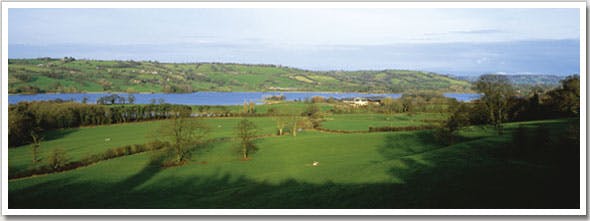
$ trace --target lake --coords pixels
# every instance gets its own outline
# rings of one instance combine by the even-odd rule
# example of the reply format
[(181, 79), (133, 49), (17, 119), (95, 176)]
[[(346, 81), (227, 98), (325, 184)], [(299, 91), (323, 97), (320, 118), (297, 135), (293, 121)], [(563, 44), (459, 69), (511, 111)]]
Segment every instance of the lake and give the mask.
[[(143, 94), (133, 94), (136, 104), (149, 104), (154, 101), (158, 102), (161, 98), (166, 103), (176, 104), (197, 105), (237, 105), (252, 101), (259, 104), (263, 102), (264, 97), (276, 95), (284, 95), (286, 99), (291, 101), (296, 100), (303, 100), (308, 99), (314, 96), (332, 97), (336, 99), (358, 97), (383, 96), (388, 96), (394, 98), (398, 98), (402, 95), (398, 93), (394, 94), (378, 94), (356, 93), (320, 92), (195, 92), (193, 93), (167, 94), (165, 93)], [(52, 100), (59, 99), (80, 102), (86, 97), (89, 103), (95, 103), (98, 98), (109, 95), (109, 93), (73, 93), (69, 94), (31, 94), (33, 95), (17, 94), (9, 95), (8, 99), (10, 104), (14, 104), (23, 101)], [(456, 99), (460, 101), (469, 101), (479, 98), (480, 94), (448, 93), (444, 93), (445, 96)], [(121, 93), (116, 93), (127, 98), (129, 94)]]

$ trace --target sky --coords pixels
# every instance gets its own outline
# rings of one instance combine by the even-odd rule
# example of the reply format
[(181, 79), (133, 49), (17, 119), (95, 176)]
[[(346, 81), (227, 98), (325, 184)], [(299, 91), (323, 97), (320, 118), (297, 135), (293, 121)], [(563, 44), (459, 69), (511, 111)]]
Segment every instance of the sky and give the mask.
[(475, 75), (487, 73), (526, 74), (546, 74), (567, 75), (579, 73), (579, 38), (580, 32), (579, 9), (418, 9), (167, 9), (25, 9), (11, 8), (8, 13), (9, 58), (61, 57), (72, 56), (81, 59), (157, 60), (163, 62), (228, 62), (281, 65), (314, 70), (358, 70), (409, 69), (460, 75)]

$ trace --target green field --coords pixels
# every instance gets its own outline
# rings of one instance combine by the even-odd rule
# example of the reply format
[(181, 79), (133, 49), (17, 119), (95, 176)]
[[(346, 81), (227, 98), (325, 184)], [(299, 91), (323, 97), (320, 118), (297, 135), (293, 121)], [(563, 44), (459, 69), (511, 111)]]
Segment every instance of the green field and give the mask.
[[(552, 138), (557, 139), (566, 131), (569, 120), (549, 120), (506, 124), (506, 133), (499, 137), (493, 129), (473, 126), (462, 129), (457, 144), (444, 146), (434, 140), (432, 131), (385, 132), (357, 134), (341, 134), (303, 131), (296, 136), (274, 136), (257, 139), (259, 150), (247, 161), (242, 161), (232, 140), (219, 141), (194, 153), (189, 163), (174, 167), (160, 167), (156, 153), (148, 152), (102, 161), (93, 165), (59, 173), (9, 180), (9, 208), (315, 208), (575, 208), (579, 206), (578, 158), (574, 155), (562, 155), (540, 148), (532, 154), (522, 157), (505, 157), (512, 147), (513, 132), (521, 125), (533, 131), (541, 125), (549, 130)], [(162, 121), (156, 121), (46, 132), (47, 140), (42, 145), (43, 153), (59, 146), (66, 148), (70, 157), (75, 158), (107, 148), (103, 138), (111, 137), (110, 146), (145, 142), (153, 138), (150, 132)], [(325, 121), (323, 127), (361, 130), (388, 117), (397, 117), (401, 125), (416, 125), (423, 119), (441, 119), (435, 115), (417, 114), (412, 118), (402, 115), (343, 115), (331, 115), (332, 120)], [(231, 137), (238, 118), (206, 119), (213, 130), (211, 137)], [(31, 148), (20, 147), (9, 150), (9, 168), (26, 168)], [(259, 134), (272, 134), (275, 130), (273, 117), (251, 118), (262, 130)], [(577, 146), (561, 147), (576, 150)], [(311, 166), (314, 161), (319, 162), (319, 166)]]
[(35, 93), (58, 92), (63, 93), (86, 92), (152, 92), (181, 93), (203, 91), (311, 91), (385, 92), (396, 93), (416, 91), (455, 92), (471, 92), (471, 86), (469, 82), (430, 72), (399, 70), (367, 71), (333, 71), (321, 72), (271, 65), (227, 64), (213, 63), (162, 63), (156, 62), (76, 60), (48, 59), (8, 59), (8, 83), (9, 93)]
[(406, 113), (402, 113), (398, 114), (385, 115), (381, 114), (342, 114), (329, 116), (322, 125), (323, 128), (335, 130), (354, 131), (367, 131), (369, 127), (400, 127), (413, 126), (436, 125), (440, 121), (444, 120), (446, 116), (445, 114), (433, 113), (420, 113), (411, 115)]
[[(48, 156), (54, 148), (61, 148), (67, 152), (70, 160), (75, 161), (91, 155), (101, 153), (110, 148), (120, 147), (126, 145), (146, 143), (155, 139), (158, 135), (157, 130), (164, 121), (152, 121), (148, 122), (117, 124), (108, 126), (102, 126), (79, 128), (66, 129), (49, 131), (45, 134), (45, 140), (42, 144), (40, 151), (40, 156)], [(236, 118), (217, 118), (204, 120), (211, 130), (208, 138), (215, 138), (232, 137), (234, 132), (233, 130), (235, 126), (240, 119)], [(22, 147), (9, 149), (9, 170), (13, 172), (21, 171), (30, 168), (32, 165), (30, 144)], [(256, 118), (254, 121), (260, 129), (259, 134), (274, 134), (274, 121), (270, 118)]]

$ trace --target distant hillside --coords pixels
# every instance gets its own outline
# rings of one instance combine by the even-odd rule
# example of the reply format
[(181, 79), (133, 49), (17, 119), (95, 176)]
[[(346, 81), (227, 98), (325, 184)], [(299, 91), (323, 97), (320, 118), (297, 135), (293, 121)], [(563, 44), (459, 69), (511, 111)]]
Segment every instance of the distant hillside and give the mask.
[[(561, 80), (565, 78), (565, 76), (549, 75), (506, 75), (511, 82), (516, 85), (526, 85), (530, 86), (537, 85), (541, 85), (554, 86), (559, 84)], [(477, 80), (479, 76), (460, 76), (456, 79), (466, 80), (465, 81), (473, 82)]]
[(56, 92), (68, 93), (81, 92), (159, 92), (174, 93), (204, 91), (322, 91), (392, 93), (415, 91), (460, 92), (470, 92), (470, 83), (464, 80), (460, 80), (446, 76), (427, 72), (400, 70), (366, 71), (333, 71), (325, 72), (311, 71), (272, 65), (255, 65), (216, 63), (169, 63), (126, 61), (110, 61), (76, 60), (72, 58), (57, 59), (45, 58), (38, 59), (9, 59), (9, 93), (33, 93)]

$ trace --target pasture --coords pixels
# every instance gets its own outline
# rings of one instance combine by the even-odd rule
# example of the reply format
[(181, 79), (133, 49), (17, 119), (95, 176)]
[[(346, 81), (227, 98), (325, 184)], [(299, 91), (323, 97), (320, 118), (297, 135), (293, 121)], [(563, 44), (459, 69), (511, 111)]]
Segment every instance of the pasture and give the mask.
[(405, 113), (389, 114), (369, 114), (365, 113), (363, 114), (336, 114), (327, 117), (326, 122), (323, 123), (323, 128), (335, 130), (354, 131), (367, 131), (369, 127), (401, 127), (414, 126), (435, 125), (446, 118), (446, 114), (432, 113), (427, 113), (409, 114)]
[[(578, 157), (571, 155), (555, 154), (557, 148), (575, 150), (577, 146), (557, 146), (557, 142), (550, 142), (544, 147), (539, 146), (525, 155), (511, 155), (513, 136), (518, 126), (529, 128), (527, 140), (534, 141), (534, 130), (541, 125), (549, 130), (552, 139), (557, 141), (566, 130), (571, 120), (548, 120), (506, 124), (506, 133), (500, 136), (487, 127), (467, 127), (460, 131), (458, 143), (446, 146), (435, 141), (432, 131), (383, 132), (358, 134), (325, 133), (311, 130), (304, 130), (296, 136), (268, 136), (255, 140), (259, 149), (248, 161), (241, 160), (234, 141), (230, 139), (215, 142), (205, 148), (195, 150), (189, 162), (181, 166), (163, 167), (159, 165), (158, 151), (146, 152), (103, 161), (89, 166), (57, 173), (9, 180), (9, 208), (315, 208), (575, 208), (579, 206)], [(41, 147), (42, 155), (57, 147), (64, 148), (72, 159), (78, 158), (116, 146), (147, 142), (158, 135), (152, 132), (164, 121), (146, 122), (50, 131), (46, 132), (46, 138)], [(383, 115), (342, 114), (332, 115), (333, 119), (324, 122), (323, 127), (353, 130), (363, 130), (389, 116)], [(233, 137), (233, 128), (240, 118), (216, 118), (205, 120), (212, 129), (211, 137)], [(20, 147), (9, 149), (9, 167), (13, 170), (30, 167), (30, 148)], [(259, 134), (274, 134), (276, 130), (274, 119), (270, 117), (251, 118), (260, 128)], [(422, 123), (421, 119), (440, 119), (436, 116), (419, 114), (405, 120), (402, 115), (398, 116), (399, 125), (414, 125)], [(319, 162), (318, 166), (312, 166), (313, 161)], [(105, 143), (105, 137), (112, 139)]]
[[(48, 156), (53, 149), (60, 148), (67, 152), (67, 155), (71, 161), (79, 160), (90, 155), (101, 153), (111, 148), (121, 147), (125, 145), (142, 144), (152, 141), (159, 137), (158, 130), (161, 124), (166, 122), (166, 120), (161, 121), (155, 121), (117, 124), (102, 126), (63, 129), (48, 131), (45, 133), (45, 137), (39, 149), (40, 156)], [(238, 118), (208, 118), (203, 120), (209, 128), (210, 132), (208, 138), (220, 138), (233, 136), (235, 126), (240, 119)], [(13, 172), (21, 171), (32, 167), (31, 149), (30, 145), (20, 147), (9, 149), (9, 170)], [(273, 120), (270, 118), (255, 118), (254, 121), (260, 129), (259, 134), (273, 134), (275, 129)]]

